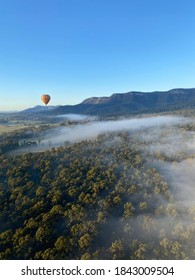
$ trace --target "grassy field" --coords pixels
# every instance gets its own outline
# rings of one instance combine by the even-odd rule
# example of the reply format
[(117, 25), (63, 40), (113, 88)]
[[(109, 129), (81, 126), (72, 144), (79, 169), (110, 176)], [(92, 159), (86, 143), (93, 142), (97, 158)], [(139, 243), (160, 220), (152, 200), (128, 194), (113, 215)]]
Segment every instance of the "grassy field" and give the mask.
[(0, 125), (0, 134), (8, 133), (13, 132), (13, 131), (22, 129), (28, 126), (20, 124), (19, 124), (17, 125), (9, 125), (11, 126)]

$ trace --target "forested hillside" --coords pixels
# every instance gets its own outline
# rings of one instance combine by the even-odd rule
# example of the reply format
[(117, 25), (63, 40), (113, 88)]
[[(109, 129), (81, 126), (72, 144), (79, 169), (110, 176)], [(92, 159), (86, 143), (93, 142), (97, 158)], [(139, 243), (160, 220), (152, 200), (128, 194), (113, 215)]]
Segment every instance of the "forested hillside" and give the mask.
[(52, 111), (51, 114), (60, 114), (75, 113), (95, 115), (102, 116), (115, 116), (120, 115), (120, 116), (136, 114), (154, 113), (158, 113), (179, 110), (187, 110), (195, 108), (195, 89), (193, 88), (185, 89), (179, 88), (166, 91), (144, 92), (133, 91), (125, 93), (115, 93), (108, 97), (92, 97), (85, 100), (79, 104), (70, 106), (60, 106)]
[[(170, 166), (171, 171), (180, 161), (193, 160), (193, 152), (187, 153), (177, 150), (173, 153), (162, 149), (170, 129), (163, 128), (154, 139), (151, 138), (154, 133), (152, 129), (136, 132), (107, 133), (99, 136), (93, 140), (87, 140), (37, 153), (27, 153), (23, 155), (13, 156), (2, 152), (0, 159), (0, 259), (195, 259), (195, 223), (195, 208), (192, 203), (182, 202), (169, 179), (159, 166), (167, 162)], [(178, 132), (184, 138), (195, 130), (193, 125), (179, 125), (175, 130), (175, 136)], [(149, 147), (150, 142), (156, 148), (152, 153)]]

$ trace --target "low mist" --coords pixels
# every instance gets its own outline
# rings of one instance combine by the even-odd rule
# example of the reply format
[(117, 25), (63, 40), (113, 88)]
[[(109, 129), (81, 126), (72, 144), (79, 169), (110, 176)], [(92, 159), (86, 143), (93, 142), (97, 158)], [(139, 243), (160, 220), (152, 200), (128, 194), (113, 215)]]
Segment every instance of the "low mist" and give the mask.
[(57, 118), (71, 121), (76, 121), (91, 120), (95, 120), (97, 117), (87, 115), (79, 114), (65, 114), (61, 115), (58, 115)]
[[(135, 186), (143, 191), (140, 193), (126, 195), (125, 199), (135, 205), (142, 195), (143, 200), (149, 207), (142, 212), (138, 206), (139, 210), (137, 215), (123, 219), (111, 215), (106, 226), (104, 228), (104, 236), (111, 241), (110, 227), (115, 234), (115, 238), (122, 239), (125, 244), (129, 247), (129, 235), (134, 241), (138, 238), (144, 242), (154, 242), (159, 245), (160, 242), (166, 242), (170, 238), (169, 249), (178, 240), (185, 240), (181, 242), (188, 242), (187, 246), (191, 247), (195, 241), (193, 235), (194, 229), (194, 214), (195, 188), (194, 184), (195, 180), (195, 132), (189, 130), (184, 126), (193, 124), (193, 120), (184, 117), (162, 116), (145, 117), (102, 121), (85, 116), (75, 115), (68, 115), (58, 117), (79, 121), (87, 120), (83, 124), (82, 122), (71, 125), (62, 125), (58, 127), (47, 130), (44, 134), (40, 134), (40, 140), (38, 146), (28, 148), (29, 152), (35, 152), (79, 142), (85, 140), (95, 140), (99, 135), (113, 133), (117, 133), (110, 140), (106, 140), (102, 143), (108, 148), (113, 145), (114, 149), (118, 147), (122, 138), (117, 132), (127, 132), (129, 139), (133, 138), (132, 142), (138, 151), (146, 161), (146, 168), (140, 171), (138, 167), (131, 167), (123, 170), (123, 178), (128, 181), (129, 177), (134, 176)], [(158, 192), (158, 186), (154, 185), (155, 175), (157, 178), (157, 182), (164, 184), (164, 193)], [(103, 155), (102, 161), (109, 165), (109, 160), (115, 155), (111, 154)], [(153, 179), (150, 174), (150, 183), (146, 182), (144, 172), (148, 172), (153, 169)], [(126, 159), (120, 157), (115, 165), (123, 167)], [(117, 182), (118, 186), (123, 186), (123, 181), (119, 178)], [(178, 254), (175, 258), (185, 258), (185, 255)], [(156, 192), (150, 191), (153, 185), (157, 188)], [(21, 149), (19, 153), (27, 151)], [(184, 247), (186, 253), (189, 250)], [(138, 177), (135, 176), (139, 173)]]
[(188, 207), (192, 207), (194, 205), (195, 199), (195, 183), (194, 185), (195, 179), (195, 159), (193, 158), (194, 159), (189, 159), (183, 160), (180, 162), (168, 163), (170, 162), (160, 162), (156, 163), (156, 165), (160, 172), (167, 181), (169, 182), (171, 191), (174, 195), (175, 200), (180, 203), (184, 206)]
[[(195, 152), (195, 133), (183, 130), (179, 126), (189, 123), (192, 123), (192, 120), (183, 117), (163, 116), (158, 116), (152, 117), (123, 119), (108, 121), (94, 121), (92, 117), (80, 115), (69, 114), (58, 117), (67, 118), (74, 120), (84, 120), (88, 119), (88, 123), (81, 123), (69, 126), (62, 126), (46, 131), (45, 134), (40, 136), (41, 140), (39, 144), (35, 147), (31, 147), (19, 150), (22, 152), (33, 152), (42, 151), (52, 147), (57, 147), (86, 140), (93, 140), (102, 134), (127, 131), (131, 135), (135, 135), (140, 151), (142, 151), (148, 155), (153, 159), (153, 166), (169, 181), (172, 192), (176, 192), (178, 201), (191, 205), (195, 198), (195, 188), (194, 190), (195, 174), (194, 170), (195, 166), (195, 159), (187, 159), (187, 157)], [(115, 142), (120, 140), (116, 135)], [(163, 160), (159, 158), (159, 155), (164, 156)], [(112, 145), (112, 143), (105, 143), (105, 145)], [(180, 160), (178, 163), (178, 155), (180, 155)], [(177, 156), (177, 160), (175, 163), (174, 160)]]
[[(53, 148), (64, 144), (65, 141), (68, 141), (72, 143), (78, 142), (84, 140), (91, 140), (95, 139), (98, 135), (108, 133), (120, 131), (135, 131), (153, 127), (165, 127), (163, 126), (169, 127), (180, 123), (185, 120), (179, 117), (161, 116), (156, 117), (140, 118), (129, 119), (125, 119), (109, 121), (93, 121), (83, 124), (78, 124), (74, 126), (70, 126), (60, 127), (50, 130), (45, 134), (41, 143), (47, 144), (49, 141)], [(80, 115), (77, 117), (80, 118)]]

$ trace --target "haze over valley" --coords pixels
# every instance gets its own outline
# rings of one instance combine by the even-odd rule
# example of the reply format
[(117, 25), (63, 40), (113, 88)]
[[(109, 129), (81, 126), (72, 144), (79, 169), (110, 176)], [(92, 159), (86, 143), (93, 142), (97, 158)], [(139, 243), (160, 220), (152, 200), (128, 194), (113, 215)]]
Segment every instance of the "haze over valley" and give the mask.
[(128, 116), (73, 114), (55, 114), (42, 111), (38, 113), (29, 112), (1, 114), (0, 141), (0, 201), (1, 209), (0, 220), (1, 224), (0, 241), (0, 259), (195, 259), (194, 243), (195, 239), (195, 204), (194, 174), (195, 162), (195, 116), (193, 110), (186, 110), (149, 114), (133, 114)]

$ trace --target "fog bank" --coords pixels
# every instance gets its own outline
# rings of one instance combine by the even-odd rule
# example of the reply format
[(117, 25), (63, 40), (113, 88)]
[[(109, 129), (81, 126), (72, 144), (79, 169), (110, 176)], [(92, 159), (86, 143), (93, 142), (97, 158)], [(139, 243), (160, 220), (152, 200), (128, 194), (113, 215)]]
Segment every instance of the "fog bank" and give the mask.
[(46, 133), (42, 141), (45, 145), (49, 140), (52, 144), (52, 146), (56, 146), (61, 145), (66, 141), (73, 143), (78, 142), (84, 140), (88, 140), (95, 139), (98, 135), (106, 133), (121, 131), (134, 131), (154, 127), (165, 127), (163, 126), (169, 127), (173, 125), (176, 125), (186, 120), (182, 117), (160, 116), (157, 117), (139, 118), (118, 120), (108, 121), (92, 121), (88, 123), (82, 124), (78, 124), (74, 126), (68, 126), (62, 127), (62, 126), (51, 130)]

